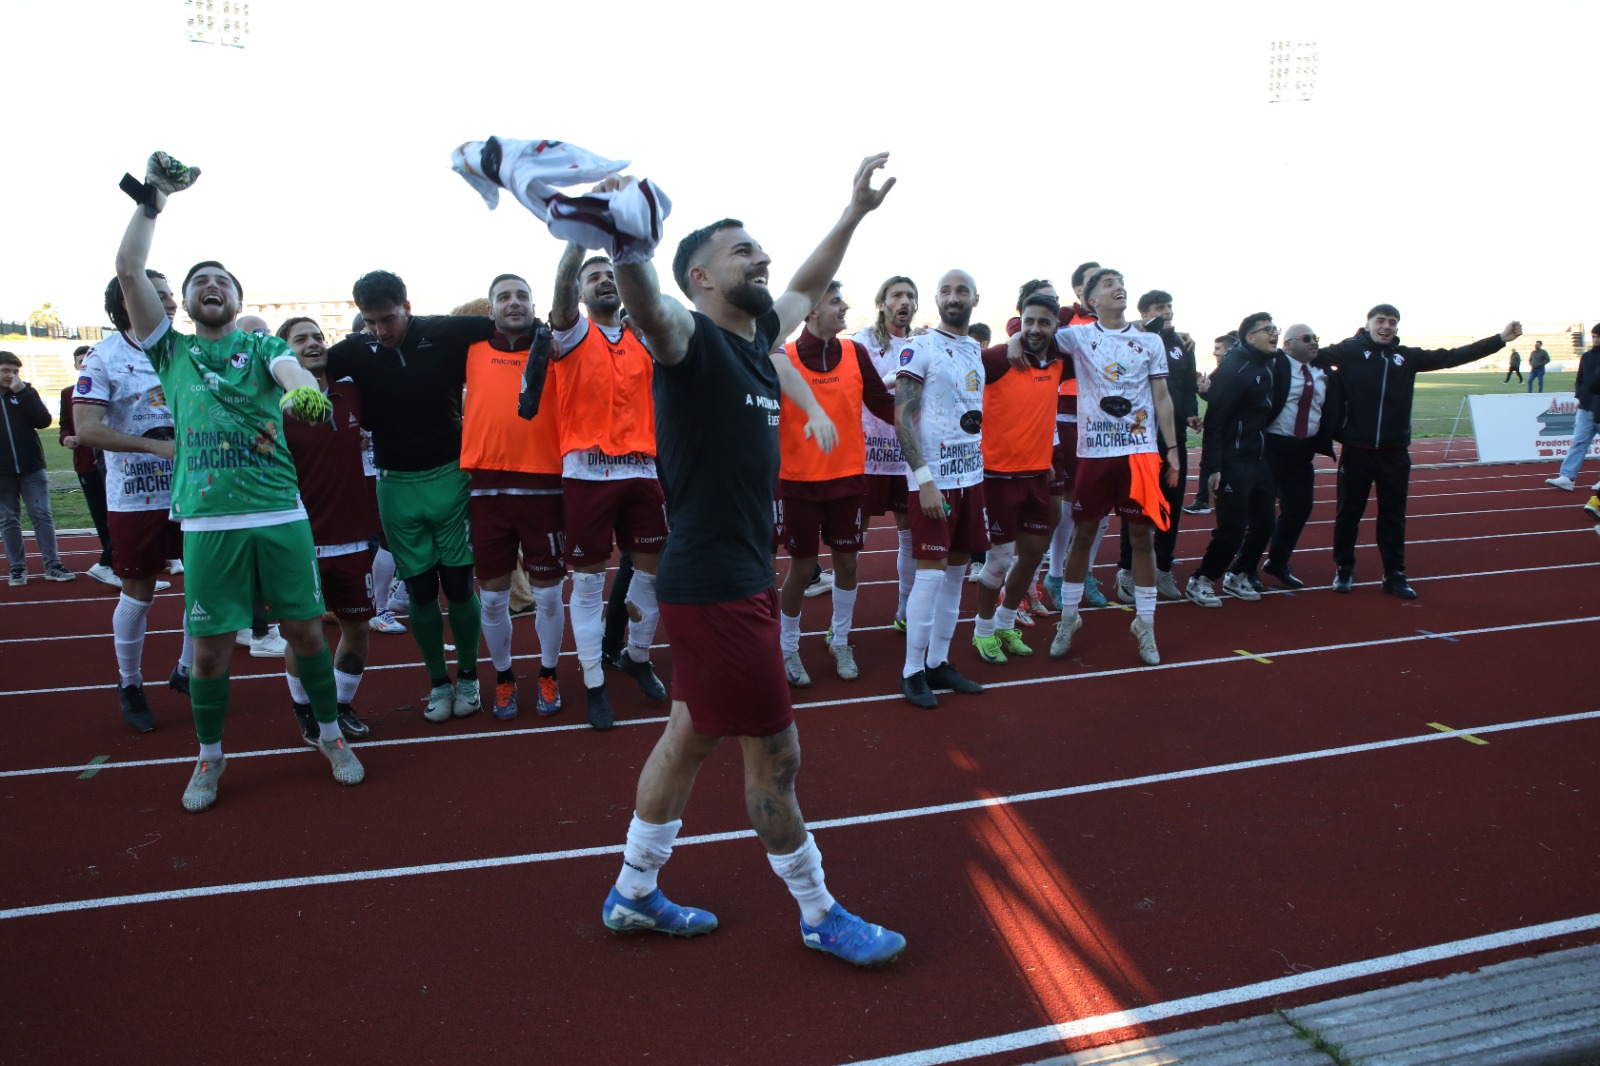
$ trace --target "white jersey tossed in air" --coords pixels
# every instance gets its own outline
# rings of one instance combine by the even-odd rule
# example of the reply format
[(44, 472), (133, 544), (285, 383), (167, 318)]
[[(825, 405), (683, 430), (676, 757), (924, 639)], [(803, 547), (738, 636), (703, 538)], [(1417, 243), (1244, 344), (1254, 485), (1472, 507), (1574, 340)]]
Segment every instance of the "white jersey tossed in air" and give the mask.
[(1159, 336), (1135, 330), (1131, 325), (1111, 331), (1096, 322), (1063, 327), (1056, 332), (1057, 346), (1074, 359), (1079, 391), (1077, 425), (1079, 458), (1104, 458), (1156, 451), (1156, 422), (1150, 380), (1168, 377), (1168, 360)]
[[(120, 332), (104, 339), (87, 354), (74, 391), (74, 404), (90, 404), (105, 408), (103, 424), (113, 430), (139, 438), (155, 431), (171, 440), (174, 421), (159, 378), (143, 351)], [(106, 503), (108, 511), (127, 512), (170, 509), (173, 461), (142, 452), (117, 452), (104, 450)]]
[[(971, 487), (984, 481), (981, 431), (984, 377), (981, 346), (969, 337), (959, 337), (935, 330), (911, 338), (898, 357), (900, 378), (913, 378), (923, 383), (923, 396), (917, 436), (926, 462), (940, 490)], [(915, 492), (918, 487), (913, 470), (906, 471), (909, 490)]]
[[(865, 474), (903, 476), (907, 469), (894, 426), (878, 418), (863, 406), (862, 413), (862, 424), (865, 441)], [(893, 390), (892, 382), (898, 371), (898, 354), (912, 339), (890, 336), (890, 343), (887, 348), (880, 348), (874, 330), (867, 328), (856, 333), (852, 339), (866, 351), (878, 375)]]

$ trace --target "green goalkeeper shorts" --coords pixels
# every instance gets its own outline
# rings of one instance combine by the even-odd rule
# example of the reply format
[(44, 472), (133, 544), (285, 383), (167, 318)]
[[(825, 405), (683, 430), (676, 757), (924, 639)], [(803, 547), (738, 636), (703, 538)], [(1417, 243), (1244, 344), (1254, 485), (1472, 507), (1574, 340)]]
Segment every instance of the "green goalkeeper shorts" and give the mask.
[(455, 462), (428, 470), (416, 472), (380, 470), (376, 488), (381, 521), (389, 549), (395, 558), (397, 575), (403, 579), (419, 576), (438, 566), (471, 566), (473, 559), (470, 543), (470, 477)]
[(251, 627), (254, 600), (258, 594), (270, 619), (294, 621), (320, 617), (324, 610), (318, 568), (309, 521), (303, 520), (261, 527), (221, 530), (189, 530), (184, 534), (184, 577), (187, 629), (193, 637), (215, 636)]

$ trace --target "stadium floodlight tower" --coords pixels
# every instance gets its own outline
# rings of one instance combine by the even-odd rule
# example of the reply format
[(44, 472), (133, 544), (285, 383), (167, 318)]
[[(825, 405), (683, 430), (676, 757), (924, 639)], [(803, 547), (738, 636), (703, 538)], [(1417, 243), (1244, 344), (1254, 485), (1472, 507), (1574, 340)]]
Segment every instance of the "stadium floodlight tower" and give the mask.
[(252, 6), (259, 6), (260, 0), (182, 0), (187, 39), (194, 43), (209, 44), (242, 49), (249, 43)]
[(1308, 102), (1315, 96), (1319, 63), (1319, 42), (1315, 40), (1282, 38), (1268, 41), (1267, 103)]

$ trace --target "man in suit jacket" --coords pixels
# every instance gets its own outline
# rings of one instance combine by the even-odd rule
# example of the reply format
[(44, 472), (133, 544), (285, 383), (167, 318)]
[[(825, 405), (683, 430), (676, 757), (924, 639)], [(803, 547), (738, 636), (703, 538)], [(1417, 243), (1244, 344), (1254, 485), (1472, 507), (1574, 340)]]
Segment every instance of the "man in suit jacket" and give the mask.
[(1337, 384), (1323, 369), (1310, 365), (1317, 355), (1317, 337), (1308, 325), (1296, 323), (1287, 329), (1274, 368), (1273, 421), (1267, 426), (1265, 456), (1277, 490), (1278, 512), (1266, 560), (1261, 569), (1289, 589), (1299, 589), (1305, 584), (1293, 574), (1290, 558), (1313, 507), (1315, 454), (1333, 455), (1331, 430), (1338, 419)]

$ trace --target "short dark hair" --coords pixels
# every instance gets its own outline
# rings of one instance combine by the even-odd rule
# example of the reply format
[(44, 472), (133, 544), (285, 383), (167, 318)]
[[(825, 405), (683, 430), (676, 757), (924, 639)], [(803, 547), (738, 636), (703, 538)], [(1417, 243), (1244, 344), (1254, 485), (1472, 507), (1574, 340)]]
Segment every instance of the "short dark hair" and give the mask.
[(1092, 271), (1083, 283), (1083, 298), (1085, 307), (1090, 306), (1090, 295), (1102, 280), (1108, 276), (1114, 276), (1118, 278), (1123, 278), (1121, 271), (1113, 268), (1101, 267)]
[(86, 355), (91, 349), (91, 345), (80, 345), (75, 348), (72, 354), (75, 359), (80, 356)]
[[(120, 331), (125, 331), (131, 328), (131, 320), (127, 311), (119, 277), (113, 276), (105, 289), (103, 306), (114, 326)], [(153, 279), (158, 278), (165, 280), (166, 276), (161, 272), (146, 268), (146, 276)]]
[(398, 275), (386, 270), (375, 270), (362, 275), (354, 284), (352, 291), (353, 300), (358, 308), (380, 309), (404, 304), (408, 298), (405, 283)]
[(320, 329), (320, 323), (308, 316), (296, 316), (285, 320), (276, 330), (275, 337), (287, 341), (294, 327), (302, 322), (311, 322)]
[(1269, 322), (1273, 319), (1271, 313), (1263, 311), (1258, 311), (1247, 316), (1241, 321), (1237, 335), (1239, 339), (1244, 339), (1263, 322)]
[(491, 300), (495, 287), (501, 282), (507, 280), (517, 280), (528, 286), (531, 294), (531, 287), (525, 278), (515, 274), (509, 273), (503, 273), (496, 276), (491, 282), (487, 291)]
[(221, 263), (213, 260), (198, 262), (189, 269), (180, 288), (180, 294), (185, 292), (190, 281), (197, 272), (206, 267), (215, 267), (228, 275), (236, 291), (236, 294), (242, 302), (243, 294), (242, 286), (236, 276)]
[(1217, 336), (1212, 343), (1226, 343), (1230, 344), (1236, 342), (1238, 338), (1237, 332), (1230, 332)]
[(1052, 317), (1059, 317), (1060, 309), (1060, 304), (1059, 300), (1042, 292), (1034, 291), (1024, 297), (1018, 309), (1020, 313), (1025, 314), (1028, 307), (1035, 306), (1044, 307), (1051, 313)]
[(15, 354), (9, 351), (0, 351), (0, 366), (8, 365), (17, 367), (20, 369), (22, 365), (21, 359)]
[(1398, 320), (1401, 316), (1397, 308), (1390, 304), (1384, 303), (1380, 303), (1369, 310), (1366, 319), (1369, 320), (1375, 316), (1381, 314), (1391, 315)]
[(711, 238), (716, 233), (726, 229), (744, 227), (744, 222), (731, 218), (725, 218), (693, 231), (680, 241), (674, 255), (672, 267), (674, 279), (683, 293), (692, 299), (692, 293), (689, 281), (689, 271), (692, 259)]
[(1101, 264), (1092, 261), (1080, 264), (1074, 271), (1071, 277), (1071, 284), (1074, 289), (1078, 288), (1084, 284), (1084, 280), (1090, 271), (1097, 269)]
[(1137, 302), (1137, 309), (1142, 314), (1152, 305), (1160, 303), (1172, 304), (1173, 298), (1170, 293), (1162, 290), (1152, 290), (1140, 296)]
[(1020, 315), (1025, 305), (1028, 297), (1043, 288), (1054, 288), (1053, 284), (1047, 279), (1033, 279), (1024, 283), (1019, 289), (1016, 307)]
[(1600, 322), (1597, 322), (1590, 330), (1591, 335), (1595, 335), (1600, 336)]
[(596, 255), (590, 257), (580, 264), (577, 276), (581, 279), (589, 266), (598, 263), (612, 264), (612, 260), (607, 255)]
[(988, 325), (983, 323), (970, 323), (967, 334), (980, 344), (986, 345), (992, 338), (992, 331)]

